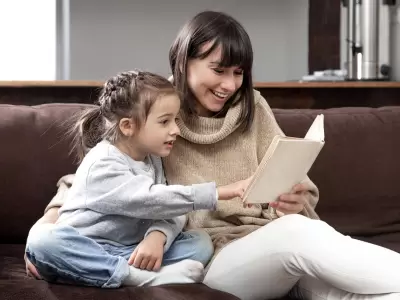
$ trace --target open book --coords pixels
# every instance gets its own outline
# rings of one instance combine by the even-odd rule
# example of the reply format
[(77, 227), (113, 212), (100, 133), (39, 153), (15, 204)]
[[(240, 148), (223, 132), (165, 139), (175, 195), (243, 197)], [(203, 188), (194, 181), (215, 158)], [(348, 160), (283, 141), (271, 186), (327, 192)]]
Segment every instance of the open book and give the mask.
[(280, 136), (275, 136), (256, 171), (252, 180), (244, 194), (243, 202), (248, 204), (253, 203), (268, 203), (277, 200), (279, 196), (285, 193), (289, 193), (294, 186), (304, 180), (325, 143), (324, 124), (324, 115), (317, 116), (304, 138), (299, 138)]

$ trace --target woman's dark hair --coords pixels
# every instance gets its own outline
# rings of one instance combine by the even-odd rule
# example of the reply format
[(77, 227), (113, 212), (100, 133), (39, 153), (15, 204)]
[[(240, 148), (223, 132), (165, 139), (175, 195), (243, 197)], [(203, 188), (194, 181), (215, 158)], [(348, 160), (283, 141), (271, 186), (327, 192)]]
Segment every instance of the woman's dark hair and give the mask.
[[(237, 66), (243, 69), (243, 82), (236, 94), (229, 99), (225, 105), (224, 110), (228, 110), (230, 106), (240, 103), (243, 107), (240, 117), (239, 123), (244, 125), (244, 130), (249, 129), (253, 122), (255, 105), (254, 99), (252, 75), (253, 55), (252, 45), (249, 37), (246, 31), (240, 23), (230, 16), (221, 12), (209, 11), (205, 11), (198, 14), (183, 26), (171, 48), (169, 54), (170, 66), (173, 74), (174, 84), (181, 94), (183, 99), (182, 108), (185, 113), (196, 115), (194, 98), (187, 82), (187, 65), (189, 59), (203, 59), (219, 47), (221, 48), (222, 57), (221, 58), (220, 67), (228, 67)], [(206, 51), (201, 52), (202, 46), (210, 42), (212, 43), (211, 47)]]
[(68, 133), (72, 138), (72, 152), (76, 152), (80, 163), (86, 153), (99, 142), (104, 139), (114, 143), (123, 135), (119, 128), (119, 123), (122, 118), (132, 118), (137, 128), (140, 128), (146, 120), (152, 106), (160, 96), (170, 94), (176, 93), (176, 90), (170, 81), (163, 77), (149, 72), (133, 71), (120, 73), (106, 81), (98, 99), (98, 105), (94, 107), (84, 111), (73, 119), (73, 124), (70, 128)]

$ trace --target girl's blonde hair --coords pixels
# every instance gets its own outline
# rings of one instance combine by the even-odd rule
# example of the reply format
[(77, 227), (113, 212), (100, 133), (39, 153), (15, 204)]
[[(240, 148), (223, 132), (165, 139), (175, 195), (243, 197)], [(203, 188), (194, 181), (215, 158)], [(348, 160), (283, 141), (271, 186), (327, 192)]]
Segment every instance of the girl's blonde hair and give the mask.
[(69, 131), (72, 136), (72, 152), (76, 152), (79, 162), (81, 162), (86, 153), (104, 138), (114, 144), (120, 138), (122, 134), (119, 128), (119, 123), (122, 118), (130, 118), (134, 121), (137, 128), (140, 128), (146, 120), (150, 110), (155, 101), (161, 96), (176, 93), (172, 83), (162, 76), (149, 72), (135, 71), (122, 72), (106, 81), (98, 99), (98, 106), (86, 110), (76, 118)]

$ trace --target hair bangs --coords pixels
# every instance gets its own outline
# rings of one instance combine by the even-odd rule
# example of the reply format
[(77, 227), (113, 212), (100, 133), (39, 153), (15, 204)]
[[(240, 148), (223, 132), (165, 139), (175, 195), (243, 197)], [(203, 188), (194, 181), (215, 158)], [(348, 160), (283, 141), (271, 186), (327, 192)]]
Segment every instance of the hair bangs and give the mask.
[(237, 66), (241, 68), (246, 71), (251, 71), (252, 67), (253, 59), (252, 54), (249, 50), (249, 46), (239, 37), (237, 32), (230, 31), (227, 35), (222, 35), (216, 42), (221, 49), (221, 56), (220, 67), (230, 67)]
[[(248, 72), (251, 72), (253, 61), (253, 54), (251, 42), (247, 33), (243, 30), (234, 22), (227, 22), (217, 18), (214, 21), (214, 26), (210, 26), (210, 30), (203, 34), (201, 45), (212, 41), (212, 45), (205, 51), (191, 56), (193, 57), (203, 59), (220, 47), (221, 53), (221, 58), (219, 64), (220, 67), (232, 67), (237, 66)], [(198, 51), (200, 47), (193, 50)]]

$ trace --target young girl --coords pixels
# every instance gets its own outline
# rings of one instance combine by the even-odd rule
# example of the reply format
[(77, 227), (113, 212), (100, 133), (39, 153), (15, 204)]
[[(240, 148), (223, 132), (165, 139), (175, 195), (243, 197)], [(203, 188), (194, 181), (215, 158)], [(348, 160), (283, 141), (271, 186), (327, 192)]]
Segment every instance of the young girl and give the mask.
[[(180, 132), (175, 122), (180, 108), (180, 100), (171, 83), (165, 78), (146, 72), (125, 72), (107, 81), (99, 100), (99, 106), (85, 112), (71, 131), (75, 135), (73, 148), (78, 152), (81, 162), (64, 206), (60, 210), (56, 224), (46, 229), (40, 228), (32, 229), (40, 232), (34, 240), (28, 238), (26, 253), (29, 260), (35, 265), (40, 276), (49, 281), (58, 280), (108, 288), (129, 285), (137, 286), (197, 282), (202, 279), (203, 265), (207, 264), (213, 253), (212, 243), (208, 235), (199, 231), (181, 232), (185, 222), (180, 216), (195, 210), (216, 210), (217, 199), (226, 200), (241, 196), (249, 180), (240, 181), (229, 185), (219, 187), (213, 182), (185, 186), (165, 184), (161, 158), (169, 155), (175, 141)], [(46, 235), (47, 252), (34, 250)]]

